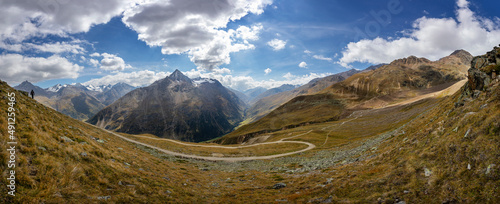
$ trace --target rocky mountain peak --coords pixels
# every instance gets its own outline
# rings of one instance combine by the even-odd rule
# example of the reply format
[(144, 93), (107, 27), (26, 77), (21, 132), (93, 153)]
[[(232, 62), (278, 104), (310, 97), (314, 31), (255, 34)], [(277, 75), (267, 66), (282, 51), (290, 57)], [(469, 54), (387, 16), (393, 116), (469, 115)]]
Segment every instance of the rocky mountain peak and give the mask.
[(33, 84), (26, 80), (27, 81), (23, 81), (20, 85), (19, 83), (19, 86), (29, 86), (27, 85), (32, 86), (33, 86)]
[(453, 53), (449, 55), (451, 56), (455, 56), (459, 58), (462, 62), (463, 63), (467, 64), (470, 63), (473, 57), (469, 52), (462, 49), (459, 50), (457, 50), (453, 52)]
[(425, 58), (419, 58), (415, 56), (408, 56), (410, 57), (394, 60), (395, 61), (391, 62), (391, 65), (410, 65), (422, 63), (430, 63), (431, 61)]
[(189, 81), (187, 82), (191, 81), (191, 79), (183, 74), (182, 72), (177, 69), (176, 69), (168, 78), (175, 81)]

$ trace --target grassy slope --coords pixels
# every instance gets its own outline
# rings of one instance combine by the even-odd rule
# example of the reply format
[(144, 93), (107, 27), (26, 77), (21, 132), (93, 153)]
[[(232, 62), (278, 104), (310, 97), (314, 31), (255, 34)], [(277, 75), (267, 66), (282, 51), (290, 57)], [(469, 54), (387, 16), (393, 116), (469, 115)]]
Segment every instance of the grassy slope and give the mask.
[[(482, 94), (479, 98), (457, 108), (452, 104), (457, 101), (458, 95), (438, 101), (430, 100), (388, 109), (359, 111), (348, 118), (336, 121), (308, 125), (275, 132), (269, 142), (313, 129), (312, 133), (296, 139), (312, 142), (319, 148), (295, 157), (264, 161), (229, 164), (179, 159), (157, 154), (150, 150), (124, 142), (100, 130), (46, 108), (24, 96), (18, 96), (18, 109), (17, 136), (21, 142), (17, 169), (18, 195), (13, 201), (11, 197), (1, 197), (3, 203), (40, 202), (50, 203), (71, 202), (98, 202), (97, 196), (111, 195), (111, 202), (153, 203), (158, 202), (191, 203), (196, 202), (275, 202), (284, 198), (288, 202), (320, 202), (330, 199), (341, 202), (374, 202), (378, 200), (390, 203), (400, 199), (410, 203), (454, 201), (463, 202), (495, 203), (499, 201), (500, 171), (498, 162), (500, 158), (499, 142), (500, 96), (497, 86), (491, 92)], [(301, 173), (292, 173), (279, 170), (284, 167), (291, 169), (304, 167), (320, 155), (324, 155), (324, 159), (333, 159), (342, 156), (331, 166)], [(344, 157), (342, 153), (363, 145), (370, 139), (380, 137), (381, 133), (392, 130), (404, 124), (408, 124), (377, 145)], [(1, 151), (0, 164), (5, 176), (6, 152)], [(287, 187), (278, 190), (270, 188), (277, 182), (287, 183)], [(2, 135), (6, 135), (6, 118), (0, 117)], [(64, 135), (78, 142), (64, 143), (58, 136)], [(6, 100), (0, 97), (3, 115), (6, 115)], [(13, 90), (1, 84), (1, 95)], [(105, 143), (96, 142), (90, 136), (105, 139)], [(425, 176), (425, 168), (432, 172), (430, 176)], [(323, 145), (326, 135), (330, 135), (327, 143)], [(80, 152), (86, 152), (89, 156), (81, 157)], [(469, 137), (463, 137), (470, 128)], [(235, 170), (226, 170), (235, 164)], [(1, 179), (0, 185), (5, 185), (5, 179)], [(467, 164), (471, 164), (471, 170), (467, 170)], [(490, 172), (485, 174), (489, 165)], [(5, 142), (0, 148), (5, 149)], [(207, 166), (208, 170), (200, 171)], [(88, 144), (80, 144), (83, 140)], [(46, 151), (37, 148), (44, 147)]]
[(344, 77), (348, 77), (357, 72), (352, 70), (334, 75), (332, 75), (312, 81), (302, 86), (292, 90), (283, 92), (269, 96), (264, 97), (255, 102), (246, 112), (246, 120), (240, 124), (245, 125), (252, 122), (256, 121), (265, 116), (288, 101), (298, 96), (303, 95), (312, 94), (317, 92), (335, 83), (337, 83), (345, 79)]
[(257, 121), (239, 128), (227, 135), (214, 141), (225, 144), (234, 144), (243, 142), (239, 136), (248, 134), (252, 135), (248, 139), (254, 136), (254, 135), (269, 132), (274, 132), (285, 128), (291, 128), (310, 123), (324, 122), (339, 119), (342, 113), (344, 113), (342, 103), (334, 98), (332, 94), (316, 94), (318, 95), (306, 96), (299, 96), (291, 100), (273, 111), (264, 117)]
[[(363, 162), (355, 163), (333, 170), (329, 174), (317, 176), (317, 179), (330, 176), (335, 180), (335, 185), (329, 185), (324, 188), (317, 188), (310, 190), (310, 198), (300, 198), (288, 197), (294, 201), (304, 201), (324, 195), (330, 196), (335, 200), (341, 200), (355, 202), (372, 202), (378, 200), (387, 203), (392, 203), (397, 199), (412, 203), (421, 203), (425, 202), (436, 203), (440, 202), (479, 203), (498, 203), (500, 199), (500, 170), (499, 166), (500, 156), (500, 98), (499, 94), (500, 90), (497, 84), (490, 92), (481, 94), (479, 98), (469, 102), (460, 108), (453, 105), (458, 99), (460, 93), (445, 99), (427, 113), (419, 117), (401, 130), (399, 135), (394, 136), (378, 148), (376, 157)], [(428, 176), (424, 175), (427, 170), (431, 172)]]
[[(55, 203), (68, 202), (72, 203), (81, 201), (88, 202), (98, 202), (97, 197), (110, 195), (113, 202), (147, 202), (195, 202), (200, 196), (191, 196), (196, 193), (191, 189), (185, 188), (179, 183), (188, 175), (199, 170), (195, 167), (182, 165), (183, 171), (179, 171), (179, 164), (174, 162), (166, 162), (161, 158), (155, 157), (141, 150), (136, 146), (118, 139), (111, 135), (94, 127), (66, 116), (40, 104), (8, 86), (5, 82), (1, 82), (0, 87), (0, 116), (0, 131), (2, 135), (0, 158), (0, 169), (2, 169), (2, 177), (6, 177), (8, 156), (6, 151), (7, 131), (7, 101), (6, 96), (8, 92), (15, 92), (17, 101), (16, 135), (19, 142), (18, 146), (16, 174), (17, 194), (15, 198), (8, 196), (1, 196), (0, 203), (33, 203), (44, 202)], [(70, 138), (75, 142), (63, 142), (62, 135)], [(7, 180), (1, 178), (0, 185), (5, 186)], [(101, 143), (92, 138), (98, 138), (106, 142)], [(88, 156), (81, 156), (84, 152)], [(168, 189), (172, 194), (166, 193)]]
[(407, 59), (397, 60), (389, 65), (385, 65), (375, 70), (356, 74), (341, 82), (332, 85), (316, 94), (300, 96), (293, 99), (276, 109), (264, 117), (253, 123), (247, 124), (240, 127), (234, 131), (214, 141), (219, 143), (228, 144), (240, 143), (256, 135), (267, 132), (273, 132), (284, 128), (288, 128), (309, 123), (323, 122), (331, 120), (335, 120), (346, 116), (351, 111), (346, 109), (370, 108), (397, 101), (413, 97), (420, 94), (424, 94), (426, 89), (430, 89), (457, 81), (464, 78), (463, 71), (467, 65), (463, 64), (453, 64), (460, 59), (453, 56), (449, 56), (440, 61), (432, 62), (422, 59), (423, 62), (412, 64), (401, 63), (400, 61)]

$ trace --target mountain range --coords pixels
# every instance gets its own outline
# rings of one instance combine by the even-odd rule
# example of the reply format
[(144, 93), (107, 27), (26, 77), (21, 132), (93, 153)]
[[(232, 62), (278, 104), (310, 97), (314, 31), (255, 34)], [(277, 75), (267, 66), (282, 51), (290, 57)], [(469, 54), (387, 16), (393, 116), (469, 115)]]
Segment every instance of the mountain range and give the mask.
[(200, 142), (221, 136), (231, 131), (243, 118), (245, 103), (232, 92), (223, 86), (218, 80), (201, 78), (191, 79), (176, 69), (170, 76), (155, 82), (147, 87), (139, 88), (130, 92), (102, 110), (89, 120), (89, 122), (103, 128), (120, 132), (135, 134), (149, 133), (161, 137), (187, 141)]
[[(291, 92), (284, 92), (261, 100), (272, 101), (265, 103), (257, 103), (247, 111), (247, 118), (256, 118), (255, 122), (245, 124), (229, 134), (217, 140), (218, 143), (228, 144), (244, 142), (256, 135), (299, 126), (306, 124), (337, 120), (348, 116), (353, 110), (382, 107), (392, 103), (448, 87), (454, 83), (466, 78), (466, 71), (470, 66), (471, 54), (463, 50), (457, 50), (448, 56), (436, 61), (431, 61), (427, 59), (413, 56), (395, 60), (389, 64), (382, 65), (375, 69), (371, 69), (363, 72), (351, 70), (352, 75), (346, 79), (338, 74), (322, 79), (324, 81), (328, 79), (329, 83), (323, 90), (309, 88), (320, 82), (313, 81), (305, 85), (303, 91), (295, 90)], [(265, 109), (262, 107), (270, 107)], [(284, 99), (293, 98), (290, 100)], [(261, 111), (254, 111), (256, 109)]]
[(81, 84), (65, 85), (58, 84), (45, 89), (34, 85), (27, 81), (25, 81), (14, 87), (15, 89), (28, 92), (34, 91), (36, 100), (62, 113), (79, 120), (86, 120), (93, 116), (104, 107), (110, 104), (122, 96), (136, 88), (124, 83), (120, 83), (113, 85), (93, 86), (91, 85), (85, 86)]
[[(290, 85), (286, 86), (286, 89), (281, 88), (282, 91), (273, 91), (271, 95), (266, 93), (260, 94), (263, 97), (256, 97), (251, 105), (246, 112), (246, 119), (244, 123), (245, 124), (253, 122), (263, 117), (283, 104), (295, 97), (302, 95), (315, 93), (333, 84), (340, 82), (353, 75), (362, 71), (360, 71), (353, 69), (347, 71), (321, 78), (313, 79), (308, 83), (299, 87), (295, 87), (295, 88)], [(373, 66), (373, 68), (380, 67), (381, 65)]]

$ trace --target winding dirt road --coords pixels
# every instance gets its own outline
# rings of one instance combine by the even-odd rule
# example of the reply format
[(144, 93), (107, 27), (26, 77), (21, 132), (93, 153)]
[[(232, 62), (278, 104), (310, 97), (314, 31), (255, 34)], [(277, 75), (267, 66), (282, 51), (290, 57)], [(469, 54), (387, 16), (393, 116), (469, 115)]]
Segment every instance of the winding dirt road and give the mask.
[(186, 146), (201, 147), (223, 148), (228, 149), (237, 149), (250, 147), (259, 145), (272, 144), (285, 143), (289, 143), (304, 144), (309, 146), (304, 149), (296, 151), (273, 155), (263, 156), (237, 157), (222, 157), (206, 156), (202, 156), (180, 153), (164, 149), (128, 138), (108, 130), (101, 128), (101, 129), (122, 139), (133, 143), (148, 147), (167, 154), (180, 157), (187, 158), (204, 160), (211, 161), (217, 161), (236, 162), (240, 161), (261, 160), (272, 159), (291, 155), (296, 154), (303, 152), (308, 151), (316, 147), (314, 144), (306, 142), (300, 141), (286, 141), (284, 140), (304, 135), (313, 131), (311, 130), (305, 133), (282, 139), (278, 141), (261, 143), (236, 147), (232, 146), (228, 147), (229, 146), (207, 145), (203, 145), (189, 144), (169, 139), (155, 138), (148, 137), (144, 136), (136, 136), (157, 140), (165, 140)]

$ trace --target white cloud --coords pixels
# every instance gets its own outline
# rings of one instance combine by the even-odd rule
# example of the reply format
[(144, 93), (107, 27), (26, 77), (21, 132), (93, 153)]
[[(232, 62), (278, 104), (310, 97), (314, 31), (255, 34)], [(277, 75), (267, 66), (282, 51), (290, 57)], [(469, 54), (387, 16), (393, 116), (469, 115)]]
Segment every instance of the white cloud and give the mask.
[(262, 28), (261, 24), (250, 27), (242, 26), (235, 30), (231, 29), (227, 31), (222, 30), (229, 22), (238, 20), (250, 13), (257, 14), (261, 14), (264, 7), (272, 3), (271, 0), (267, 0), (247, 1), (243, 0), (227, 1), (217, 1), (195, 0), (190, 1), (180, 0), (163, 1), (153, 0), (146, 3), (140, 4), (128, 9), (124, 13), (123, 22), (139, 34), (139, 39), (146, 42), (150, 46), (162, 46), (162, 54), (180, 54), (187, 53), (192, 61), (201, 69), (206, 69), (211, 70), (221, 65), (230, 63), (230, 53), (246, 49), (252, 49), (255, 47), (247, 41), (250, 40), (256, 40), (259, 32)]
[(435, 60), (448, 55), (455, 50), (460, 49), (464, 49), (475, 55), (483, 54), (494, 46), (500, 42), (500, 19), (496, 18), (492, 20), (478, 16), (468, 8), (469, 3), (465, 0), (457, 0), (458, 8), (456, 12), (456, 20), (452, 18), (432, 18), (422, 17), (416, 20), (413, 24), (413, 29), (402, 31), (408, 36), (395, 39), (385, 39), (378, 37), (372, 40), (366, 39), (349, 43), (342, 53), (343, 55), (338, 63), (345, 67), (350, 67), (350, 63), (356, 62), (383, 63), (387, 63), (393, 60), (413, 55), (421, 57), (425, 57), (431, 60)]
[(285, 80), (276, 81), (272, 79), (266, 80), (258, 81), (249, 76), (239, 76), (216, 74), (212, 72), (208, 72), (203, 70), (195, 70), (193, 69), (183, 73), (187, 76), (191, 78), (195, 78), (199, 77), (206, 78), (216, 79), (220, 82), (225, 86), (238, 90), (242, 91), (260, 86), (268, 89), (278, 87), (284, 84), (301, 85), (307, 83), (313, 79), (326, 76), (333, 75), (330, 73), (321, 73), (323, 74), (312, 73), (300, 76), (296, 76), (289, 73), (284, 75)]
[(23, 50), (28, 50), (32, 49), (38, 51), (52, 53), (64, 53), (66, 52), (74, 54), (81, 54), (85, 52), (85, 49), (81, 47), (81, 46), (77, 44), (73, 44), (65, 42), (58, 42), (54, 43), (36, 44), (30, 43), (26, 43), (22, 44), (23, 46)]
[(457, 6), (461, 8), (469, 7), (468, 6), (469, 4), (470, 3), (466, 1), (468, 0), (457, 0)]
[(296, 76), (291, 74), (289, 71), (288, 73), (287, 73), (284, 75), (283, 76), (284, 78), (289, 79), (295, 78)]
[(306, 62), (302, 61), (304, 62), (299, 63), (298, 67), (299, 66), (301, 68), (309, 68), (306, 66), (308, 66)]
[(308, 50), (304, 50), (304, 53), (309, 54), (313, 53), (312, 52)]
[(0, 21), (0, 40), (2, 41), (7, 39), (12, 42), (17, 43), (34, 36), (41, 36), (49, 34), (64, 36), (68, 33), (72, 33), (87, 32), (93, 25), (106, 23), (113, 17), (121, 14), (123, 10), (134, 2), (115, 0), (102, 1), (98, 0), (74, 1), (35, 1), (37, 2), (27, 1), (5, 0), (0, 2), (0, 13), (2, 13), (2, 21)]
[(65, 58), (55, 55), (47, 58), (37, 57), (27, 57), (17, 54), (7, 54), (5, 55), (0, 55), (0, 78), (12, 84), (18, 83), (27, 80), (35, 83), (44, 80), (67, 78), (77, 78), (80, 71), (84, 68), (70, 62)]
[[(121, 58), (113, 54), (104, 53), (100, 55), (104, 58), (100, 61), (100, 68), (107, 71), (122, 71), (127, 68), (131, 68), (131, 66), (125, 63), (125, 61)], [(93, 64), (96, 63), (91, 61), (92, 65)]]
[[(133, 0), (129, 1), (113, 0), (102, 1), (92, 0), (71, 2), (66, 0), (23, 1), (7, 0), (0, 2), (0, 12), (3, 18), (0, 24), (0, 48), (21, 53), (23, 47), (21, 43), (25, 40), (34, 37), (43, 37), (49, 35), (56, 35), (67, 38), (69, 34), (87, 32), (92, 26), (108, 22), (113, 17), (122, 16), (122, 21), (130, 28), (138, 33), (138, 38), (151, 46), (161, 46), (163, 54), (188, 54), (191, 60), (201, 69), (213, 70), (221, 65), (230, 63), (230, 53), (256, 48), (249, 41), (257, 40), (260, 32), (263, 28), (261, 24), (250, 26), (240, 26), (235, 29), (226, 29), (228, 23), (236, 21), (251, 13), (257, 15), (261, 14), (266, 6), (272, 4), (272, 0), (236, 0), (232, 1), (222, 0), (213, 1), (199, 0), (172, 0), (168, 1), (158, 0)], [(31, 46), (45, 52), (59, 53), (63, 52), (82, 53), (82, 49), (54, 44)], [(112, 68), (116, 70), (122, 70), (122, 68)]]
[(94, 67), (98, 67), (100, 63), (99, 62), (98, 60), (94, 59), (90, 59), (89, 61), (92, 66)]
[(91, 80), (82, 84), (87, 85), (91, 85), (96, 86), (107, 85), (111, 84), (112, 85), (122, 82), (136, 87), (147, 86), (158, 80), (163, 79), (171, 74), (168, 72), (156, 72), (148, 70), (144, 70), (140, 71), (127, 73), (120, 72), (113, 75), (107, 75), (101, 78)]
[(284, 49), (286, 45), (287, 41), (285, 41), (277, 39), (274, 39), (266, 43), (271, 47), (272, 47), (274, 51), (276, 51)]
[(330, 62), (334, 60), (331, 58), (325, 57), (322, 55), (313, 55), (312, 57), (315, 59), (327, 61), (331, 61)]
[[(255, 37), (262, 27), (254, 26), (250, 31), (243, 29), (248, 31), (239, 31), (229, 30), (228, 32), (222, 31), (217, 31), (217, 33), (211, 41), (204, 44), (200, 44), (196, 49), (192, 49), (187, 52), (190, 56), (190, 60), (196, 64), (199, 69), (203, 69), (212, 70), (217, 69), (217, 67), (223, 64), (230, 64), (230, 53), (249, 49), (253, 49), (256, 47), (243, 38), (252, 39), (254, 35)], [(240, 26), (239, 30), (243, 28), (244, 26)], [(242, 37), (237, 39), (236, 36)]]
[(89, 55), (91, 56), (89, 57), (98, 57), (102, 56), (98, 53), (93, 53)]
[(213, 69), (212, 72), (216, 74), (230, 74), (231, 72), (232, 71), (227, 68), (215, 68), (217, 69)]
[(259, 38), (258, 34), (263, 28), (264, 27), (260, 24), (256, 24), (258, 25), (253, 25), (251, 28), (246, 26), (241, 26), (236, 30), (235, 31), (231, 30), (228, 32), (231, 34), (236, 38), (242, 39), (245, 40), (258, 40)]
[(272, 72), (273, 71), (269, 68), (268, 68), (264, 70), (265, 74), (266, 75)]

